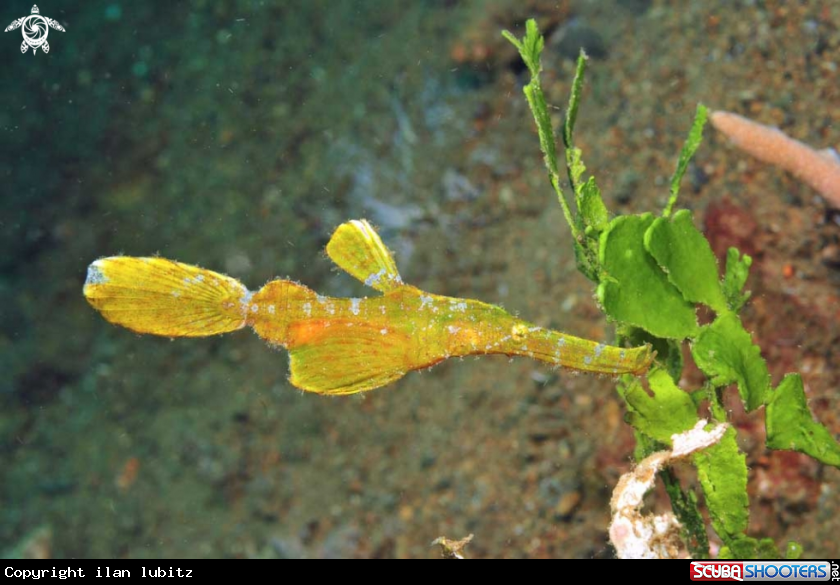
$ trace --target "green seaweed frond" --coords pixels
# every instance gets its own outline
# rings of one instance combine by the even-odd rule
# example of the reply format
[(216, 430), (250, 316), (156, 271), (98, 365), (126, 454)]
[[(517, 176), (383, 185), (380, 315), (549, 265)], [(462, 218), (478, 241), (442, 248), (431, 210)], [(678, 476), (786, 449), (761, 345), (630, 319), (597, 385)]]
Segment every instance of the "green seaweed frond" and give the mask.
[[(539, 78), (541, 70), (540, 57), (544, 44), (535, 21), (528, 20), (523, 40), (506, 31), (502, 34), (517, 47), (532, 76), (524, 91), (536, 124), (548, 174), (574, 239), (574, 250), (579, 270), (596, 284), (596, 297), (607, 318), (616, 325), (619, 340), (634, 345), (648, 344), (656, 350), (658, 366), (647, 374), (648, 390), (633, 376), (622, 376), (618, 391), (627, 408), (627, 421), (634, 427), (637, 440), (636, 456), (639, 461), (670, 442), (670, 437), (693, 427), (700, 420), (699, 405), (707, 402), (713, 423), (726, 422), (728, 414), (720, 397), (727, 386), (735, 385), (747, 411), (766, 407), (767, 448), (800, 451), (828, 465), (840, 467), (840, 445), (827, 429), (812, 418), (799, 374), (790, 374), (774, 389), (771, 385), (767, 363), (737, 314), (750, 296), (744, 290), (752, 259), (733, 248), (728, 251), (723, 279), (709, 243), (688, 210), (675, 211), (681, 183), (690, 162), (700, 147), (708, 110), (699, 103), (670, 184), (667, 203), (659, 218), (650, 213), (610, 215), (593, 176), (585, 177), (587, 171), (581, 150), (574, 146), (574, 130), (581, 101), (587, 56), (580, 51), (562, 131), (566, 171), (574, 196), (574, 211), (560, 186), (555, 137)], [(746, 535), (749, 516), (746, 455), (738, 448), (735, 427), (730, 427), (716, 444), (692, 455), (712, 527), (724, 544), (721, 558), (796, 558), (803, 552), (797, 543), (789, 543), (783, 555), (771, 540)], [(687, 545), (695, 559), (709, 556), (705, 524), (694, 488), (684, 488), (671, 470), (662, 474), (674, 510), (683, 527)], [(678, 386), (686, 350), (707, 378), (700, 388), (688, 392)], [(714, 318), (701, 327), (696, 314), (702, 305)]]

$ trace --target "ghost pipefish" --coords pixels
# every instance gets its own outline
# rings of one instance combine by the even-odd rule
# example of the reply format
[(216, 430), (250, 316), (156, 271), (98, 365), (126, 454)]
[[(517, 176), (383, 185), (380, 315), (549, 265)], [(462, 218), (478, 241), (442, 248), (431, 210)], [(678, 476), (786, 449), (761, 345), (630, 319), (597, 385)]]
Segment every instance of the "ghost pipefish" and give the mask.
[(367, 220), (354, 220), (337, 227), (326, 248), (328, 256), (341, 268), (382, 295), (364, 298), (334, 298), (322, 296), (296, 282), (275, 279), (253, 293), (237, 280), (209, 270), (158, 257), (110, 257), (96, 260), (89, 266), (83, 292), (88, 301), (106, 320), (134, 331), (170, 337), (202, 337), (229, 332), (250, 326), (262, 340), (289, 351), (291, 383), (304, 390), (324, 394), (349, 394), (379, 388), (400, 378), (410, 371), (428, 367), (451, 357), (488, 354), (524, 356), (574, 370), (612, 375), (629, 373), (639, 375), (649, 369), (654, 356), (649, 346), (630, 348), (614, 347), (546, 329), (518, 319), (501, 308), (477, 300), (447, 297), (424, 292), (403, 282), (389, 251)]

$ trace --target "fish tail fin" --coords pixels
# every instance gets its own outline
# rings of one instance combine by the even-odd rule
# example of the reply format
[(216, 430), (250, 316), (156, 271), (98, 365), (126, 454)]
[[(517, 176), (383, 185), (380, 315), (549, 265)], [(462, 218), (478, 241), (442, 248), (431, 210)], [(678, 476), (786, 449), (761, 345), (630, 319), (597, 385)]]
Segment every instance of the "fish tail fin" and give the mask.
[(83, 291), (88, 302), (110, 322), (140, 333), (174, 337), (194, 337), (215, 335), (240, 329), (247, 323), (242, 303), (247, 303), (250, 293), (240, 282), (230, 277), (194, 266), (156, 257), (131, 257), (117, 256), (97, 260), (89, 266)]

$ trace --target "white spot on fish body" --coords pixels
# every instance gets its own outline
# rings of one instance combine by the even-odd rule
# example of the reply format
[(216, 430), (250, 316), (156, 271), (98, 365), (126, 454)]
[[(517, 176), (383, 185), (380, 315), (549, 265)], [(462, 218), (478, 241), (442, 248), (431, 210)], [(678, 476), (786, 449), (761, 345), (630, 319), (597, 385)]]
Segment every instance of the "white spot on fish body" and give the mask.
[(447, 328), (450, 334), (456, 334), (462, 328), (450, 325)]
[(316, 298), (317, 302), (321, 304), (322, 304), (326, 303), (327, 299), (328, 298), (322, 295), (318, 294), (317, 293)]
[(360, 305), (361, 299), (357, 298), (352, 298), (351, 301), (351, 311), (354, 315), (358, 315), (360, 311)]
[(380, 332), (382, 335), (386, 335), (388, 333), (388, 329), (386, 328), (382, 328)]
[(450, 307), (453, 311), (454, 310), (462, 312), (465, 312), (467, 308), (467, 303), (463, 301), (459, 301), (461, 302), (453, 302)]
[(427, 305), (434, 306), (432, 305), (433, 301), (433, 298), (429, 296), (424, 295), (420, 295), (421, 304), (419, 308), (422, 310)]
[(258, 304), (252, 304), (250, 308), (252, 313), (257, 313), (259, 309), (259, 308)]
[(275, 312), (275, 307), (273, 304), (268, 306), (268, 310), (269, 314), (274, 314)]
[(592, 357), (590, 356), (585, 356), (583, 362), (587, 365), (591, 364), (592, 360)]
[(379, 272), (371, 274), (365, 279), (364, 284), (371, 287), (378, 283), (387, 271), (383, 268)]
[(108, 278), (104, 274), (98, 265), (98, 261), (93, 263), (88, 267), (86, 280), (85, 285), (103, 284), (108, 282)]
[(595, 357), (599, 357), (602, 353), (606, 346), (603, 344), (598, 344), (595, 348), (594, 353)]
[(305, 315), (308, 317), (311, 315), (311, 311), (312, 307), (310, 302), (306, 302), (302, 304), (302, 309)]

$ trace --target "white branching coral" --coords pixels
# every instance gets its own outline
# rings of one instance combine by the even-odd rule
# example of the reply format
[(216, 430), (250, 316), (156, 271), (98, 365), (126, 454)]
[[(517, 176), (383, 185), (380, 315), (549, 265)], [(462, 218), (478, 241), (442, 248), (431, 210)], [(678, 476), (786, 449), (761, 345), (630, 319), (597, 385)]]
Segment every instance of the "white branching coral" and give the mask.
[(671, 462), (718, 443), (728, 428), (728, 424), (720, 424), (707, 431), (703, 428), (708, 424), (706, 420), (700, 420), (692, 429), (672, 436), (673, 449), (652, 454), (639, 463), (634, 470), (623, 475), (614, 490), (611, 502), (612, 520), (609, 531), (610, 538), (619, 558), (677, 558), (687, 556), (680, 537), (680, 524), (671, 513), (643, 516), (640, 511), (645, 494), (652, 488), (657, 473)]

